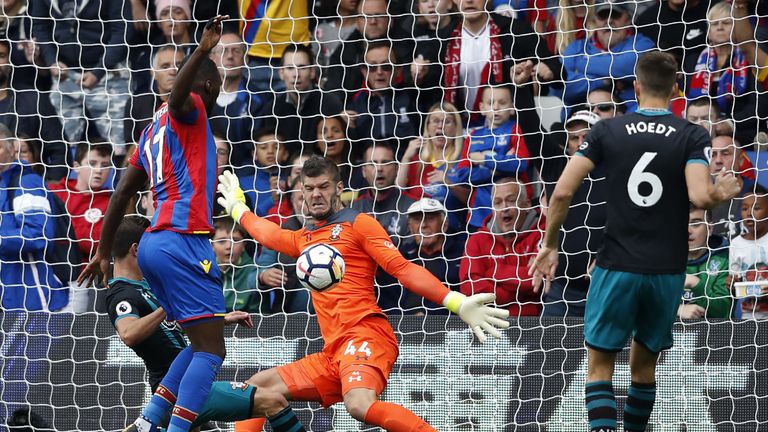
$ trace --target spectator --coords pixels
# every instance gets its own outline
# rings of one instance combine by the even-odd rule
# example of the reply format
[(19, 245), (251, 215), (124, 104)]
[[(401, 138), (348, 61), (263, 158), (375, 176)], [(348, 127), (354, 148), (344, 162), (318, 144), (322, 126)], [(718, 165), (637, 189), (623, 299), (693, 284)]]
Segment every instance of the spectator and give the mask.
[[(423, 114), (437, 101), (442, 99), (444, 91), (441, 87), (442, 71), (441, 64), (442, 60), (441, 50), (444, 40), (440, 38), (439, 29), (446, 26), (450, 23), (450, 7), (454, 6), (453, 0), (419, 0), (413, 2), (416, 17), (411, 27), (411, 35), (415, 42), (413, 57), (409, 72), (405, 74), (404, 81), (405, 86), (418, 88), (415, 98), (418, 111)], [(404, 60), (412, 57), (408, 56), (401, 59)]]
[(473, 126), (482, 123), (482, 119), (477, 115), (482, 98), (481, 90), (488, 85), (497, 85), (511, 81), (509, 69), (505, 62), (509, 55), (514, 62), (536, 61), (536, 77), (543, 83), (561, 81), (561, 63), (551, 53), (529, 25), (523, 20), (512, 20), (486, 10), (488, 0), (453, 0), (460, 12), (453, 16), (450, 24), (440, 30), (440, 37), (445, 41), (441, 58), (444, 59), (443, 86), (445, 90), (445, 101), (453, 103), (457, 108), (471, 112), (470, 122)]
[(29, 311), (58, 311), (68, 304), (69, 296), (68, 287), (62, 287), (52, 268), (45, 260), (46, 249), (53, 243), (49, 239), (55, 238), (55, 227), (51, 220), (51, 206), (46, 193), (46, 188), (43, 178), (29, 169), (25, 163), (14, 158), (14, 144), (11, 136), (0, 128), (0, 210), (4, 216), (0, 218), (0, 260), (3, 264), (0, 270), (0, 295), (3, 311), (18, 309)]
[(686, 119), (691, 122), (704, 127), (710, 134), (712, 138), (719, 136), (733, 136), (733, 124), (731, 120), (722, 118), (719, 106), (709, 98), (704, 97), (691, 101), (688, 105), (686, 111)]
[[(407, 213), (409, 233), (414, 237), (413, 246), (404, 251), (403, 257), (425, 268), (452, 290), (459, 291), (461, 281), (459, 277), (460, 263), (464, 253), (466, 237), (463, 233), (457, 235), (450, 233), (448, 225), (448, 214), (446, 208), (437, 200), (429, 198), (423, 198), (409, 206)], [(415, 308), (419, 313), (438, 314), (446, 313), (444, 308), (417, 296), (409, 291), (405, 291), (404, 308), (409, 311)]]
[[(284, 51), (295, 44), (307, 44), (310, 40), (310, 7), (311, 3), (307, 0), (271, 0), (268, 6), (260, 0), (240, 0), (239, 2), (242, 19), (240, 32), (249, 48), (247, 53), (249, 58), (249, 90), (259, 93), (264, 92), (283, 91), (285, 80), (281, 81), (276, 78), (275, 69), (281, 66), (280, 61), (284, 59)], [(310, 55), (310, 60), (315, 58)]]
[(587, 36), (587, 25), (589, 8), (594, 4), (594, 0), (559, 0), (559, 7), (555, 9), (548, 15), (545, 29), (547, 46), (552, 53), (559, 55), (564, 51), (569, 44), (579, 39), (585, 39)]
[(12, 76), (20, 72), (9, 63), (11, 47), (9, 40), (0, 39), (0, 123), (8, 127), (14, 136), (25, 135), (39, 140), (44, 144), (42, 148), (42, 161), (49, 167), (46, 173), (48, 179), (60, 179), (66, 175), (66, 146), (62, 140), (63, 134), (62, 126), (55, 112), (48, 99), (44, 97), (34, 88), (30, 89), (18, 90), (11, 87)]
[(82, 253), (84, 263), (88, 262), (98, 247), (103, 220), (111, 195), (111, 191), (106, 183), (110, 177), (112, 166), (112, 147), (108, 144), (98, 144), (80, 143), (77, 147), (73, 164), (73, 170), (76, 174), (75, 179), (65, 178), (58, 182), (49, 184), (49, 189), (59, 197), (65, 205), (67, 212), (71, 218), (78, 246)]
[[(745, 174), (740, 168), (743, 164), (744, 160), (744, 156), (741, 148), (735, 140), (729, 136), (718, 136), (713, 139), (712, 143), (710, 161), (710, 172), (714, 177), (723, 169), (734, 172), (737, 178), (742, 184), (744, 189), (747, 185)], [(731, 238), (741, 233), (738, 222), (741, 220), (741, 198), (737, 197), (729, 202), (725, 202), (710, 210), (712, 214), (713, 226), (713, 233)]]
[(357, 7), (357, 16), (356, 29), (346, 39), (341, 42), (330, 58), (327, 73), (323, 88), (327, 91), (344, 90), (337, 95), (345, 100), (363, 87), (364, 79), (363, 70), (360, 66), (364, 61), (364, 56), (369, 43), (377, 41), (391, 41), (395, 43), (395, 58), (403, 60), (413, 55), (413, 45), (409, 40), (409, 35), (398, 26), (392, 24), (391, 16), (388, 10), (388, 2), (384, 0), (360, 0)]
[(619, 101), (627, 104), (627, 111), (634, 111), (636, 105), (633, 84), (635, 78), (634, 71), (639, 55), (654, 48), (654, 42), (642, 34), (634, 33), (631, 23), (632, 11), (628, 3), (614, 3), (606, 1), (596, 5), (593, 29), (590, 37), (572, 42), (563, 52), (563, 65), (568, 78), (564, 88), (563, 101), (569, 106), (584, 103), (589, 92), (598, 88), (604, 88), (617, 94)]
[(453, 182), (471, 186), (469, 227), (473, 231), (485, 225), (485, 220), (491, 213), (491, 199), (493, 184), (496, 179), (507, 177), (519, 177), (522, 182), (528, 181), (528, 163), (529, 153), (521, 132), (514, 118), (514, 111), (511, 86), (494, 86), (486, 88), (482, 95), (481, 111), (486, 120), (485, 127), (474, 130), (465, 140), (463, 155)]
[(388, 41), (370, 42), (364, 55), (364, 63), (361, 67), (365, 80), (366, 88), (355, 94), (347, 105), (348, 113), (352, 120), (356, 137), (361, 139), (388, 140), (393, 138), (401, 141), (411, 139), (415, 136), (419, 126), (413, 101), (407, 90), (397, 89), (393, 80), (397, 60), (391, 45)]
[[(259, 270), (258, 278), (260, 287), (264, 289), (275, 289), (273, 307), (274, 312), (293, 313), (299, 312), (306, 313), (314, 313), (309, 291), (301, 285), (296, 276), (295, 270), (296, 258), (269, 249), (263, 248), (257, 262)], [(312, 218), (305, 215), (303, 211), (304, 203), (300, 180), (297, 174), (284, 193), (289, 215), (281, 220), (281, 227), (287, 229), (296, 231), (307, 225), (312, 223)]]
[(398, 162), (395, 157), (394, 149), (389, 145), (376, 143), (366, 149), (363, 159), (363, 175), (368, 184), (368, 189), (352, 204), (352, 208), (371, 215), (381, 224), (390, 236), (395, 245), (401, 245), (408, 233), (407, 220), (404, 216), (407, 210), (415, 201), (402, 192), (395, 184), (398, 168)]
[(529, 23), (536, 33), (544, 33), (546, 22), (548, 18), (547, 5), (547, 0), (492, 0), (491, 5), (494, 11), (507, 15), (514, 19), (518, 19), (523, 20)]
[(689, 99), (695, 99), (701, 97), (711, 97), (719, 106), (722, 113), (734, 120), (736, 135), (750, 143), (757, 133), (758, 123), (756, 116), (757, 105), (755, 89), (755, 80), (745, 54), (738, 45), (732, 42), (733, 22), (731, 15), (731, 5), (727, 2), (714, 4), (708, 13), (709, 29), (707, 39), (707, 46), (701, 53), (696, 61), (695, 72), (691, 78), (686, 94)]
[(220, 135), (216, 134), (214, 136), (216, 146), (217, 162), (217, 170), (219, 176), (226, 170), (232, 168), (230, 164), (231, 145), (225, 138)]
[[(218, 15), (230, 15), (231, 19), (223, 23), (223, 29), (227, 32), (237, 32), (240, 27), (240, 15), (237, 0), (218, 0), (214, 2), (198, 1), (190, 2), (192, 8), (190, 18), (194, 27), (196, 27), (193, 32), (197, 37), (194, 38), (199, 41), (204, 26), (208, 20)], [(152, 29), (150, 25), (149, 18), (158, 16), (157, 9), (157, 3), (153, 0), (129, 0), (131, 5), (131, 10), (130, 15), (134, 21), (133, 25), (137, 33), (143, 34)], [(174, 0), (174, 6), (178, 2), (186, 2), (190, 0)]]
[(55, 0), (37, 0), (30, 3), (30, 14), (33, 19), (32, 35), (40, 45), (43, 62), (50, 70), (53, 80), (51, 100), (56, 110), (62, 118), (67, 139), (71, 144), (83, 140), (87, 120), (95, 124), (99, 134), (115, 146), (115, 154), (125, 155), (122, 117), (128, 97), (128, 75), (124, 67), (127, 50), (125, 44), (127, 27), (123, 12), (123, 1), (97, 2), (59, 2)]
[(655, 3), (639, 15), (635, 21), (635, 25), (638, 31), (656, 43), (659, 49), (674, 55), (681, 69), (686, 73), (693, 73), (697, 57), (706, 44), (708, 27), (707, 20), (707, 12), (712, 4), (716, 3), (720, 0), (670, 0)]
[(286, 150), (292, 155), (299, 153), (309, 153), (312, 146), (308, 143), (313, 143), (316, 139), (316, 123), (322, 117), (328, 117), (336, 115), (343, 111), (343, 106), (340, 100), (332, 94), (325, 93), (316, 87), (317, 69), (313, 62), (313, 55), (310, 48), (304, 45), (294, 44), (287, 47), (283, 52), (282, 63), (279, 74), (286, 87), (285, 92), (275, 94), (274, 102), (265, 104), (261, 115), (266, 118), (265, 127), (272, 129), (284, 137)]
[(235, 224), (231, 218), (220, 218), (215, 223), (215, 230), (212, 242), (217, 261), (222, 274), (225, 302), (227, 311), (241, 310), (251, 313), (266, 313), (270, 311), (269, 302), (257, 288), (257, 269), (252, 258), (245, 250), (245, 244), (247, 236), (243, 228)]
[(470, 191), (465, 187), (453, 183), (464, 146), (464, 136), (461, 124), (461, 118), (455, 106), (448, 102), (434, 104), (428, 111), (423, 129), (422, 137), (411, 140), (401, 160), (397, 178), (397, 186), (407, 191), (408, 195), (415, 199), (433, 198), (441, 202), (447, 209), (450, 228), (455, 231), (465, 231), (467, 199)]
[(262, 217), (266, 216), (276, 200), (278, 189), (279, 172), (276, 159), (280, 143), (285, 141), (282, 136), (267, 129), (261, 129), (253, 133), (255, 147), (252, 155), (255, 168), (255, 174), (240, 177), (240, 182), (247, 198), (252, 205), (255, 214)]
[(15, 72), (10, 86), (16, 89), (23, 89), (36, 88), (42, 91), (49, 91), (51, 83), (49, 69), (43, 68), (39, 49), (31, 38), (31, 23), (26, 0), (6, 0), (3, 4), (0, 20), (0, 39), (6, 39), (11, 43), (10, 62), (14, 68)]
[(181, 47), (195, 44), (194, 30), (192, 23), (191, 0), (154, 0), (156, 17), (158, 21), (158, 26), (162, 33), (164, 39), (164, 43), (169, 43)]
[(279, 188), (280, 194), (273, 206), (268, 212), (267, 219), (279, 225), (283, 225), (286, 220), (295, 216), (303, 216), (303, 213), (300, 214), (295, 212), (291, 204), (291, 198), (294, 194), (293, 187), (298, 187), (296, 181), (299, 178), (303, 164), (310, 156), (306, 154), (298, 154), (289, 160), (288, 166), (286, 167), (287, 175), (279, 180)]
[(732, 300), (729, 288), (726, 284), (728, 277), (728, 270), (727, 241), (722, 237), (708, 234), (711, 220), (711, 214), (702, 209), (691, 207), (689, 215), (688, 242), (689, 250), (684, 291), (682, 303), (678, 309), (678, 316), (683, 319), (719, 318), (726, 319), (731, 316), (732, 308)]
[[(554, 279), (543, 296), (544, 307), (542, 315), (557, 317), (583, 317), (590, 283), (589, 274), (597, 252), (601, 246), (606, 218), (606, 206), (607, 186), (603, 167), (597, 167), (591, 175), (584, 180), (573, 196), (571, 209), (565, 221), (558, 241), (560, 253)], [(601, 120), (597, 114), (586, 110), (574, 112), (565, 123), (566, 136), (561, 138), (560, 134), (542, 133), (531, 86), (532, 68), (528, 68), (525, 73), (516, 77), (517, 89), (515, 103), (518, 109), (518, 120), (544, 187), (544, 200), (553, 193), (556, 184), (572, 155), (576, 153), (585, 140), (590, 128)]]
[(21, 133), (17, 140), (18, 146), (18, 152), (17, 159), (26, 162), (34, 172), (44, 177), (46, 171), (49, 167), (42, 163), (41, 158), (42, 143), (36, 139), (31, 138)]
[(539, 297), (534, 291), (532, 278), (528, 274), (529, 261), (534, 259), (545, 227), (544, 219), (532, 206), (526, 190), (526, 185), (513, 178), (504, 177), (493, 185), (493, 214), (489, 215), (480, 229), (468, 237), (465, 257), (461, 261), (460, 276), (462, 294), (469, 295), (484, 293), (495, 293), (497, 305), (508, 308), (512, 317), (539, 315), (541, 308)]
[(314, 36), (313, 51), (317, 57), (318, 66), (325, 67), (329, 65), (331, 56), (355, 30), (358, 18), (356, 14), (357, 8), (358, 0), (341, 0), (334, 5), (331, 15), (320, 20), (314, 30)]
[(623, 115), (626, 111), (626, 105), (618, 101), (614, 93), (608, 90), (602, 88), (598, 88), (589, 92), (587, 96), (587, 102), (591, 111), (596, 114), (602, 119), (608, 119)]
[[(732, 240), (729, 252), (729, 259), (730, 281), (726, 284), (730, 287), (732, 283), (741, 281), (748, 282), (764, 281), (768, 279), (768, 263), (766, 259), (768, 255), (768, 215), (768, 191), (756, 184), (754, 191), (745, 192), (741, 207), (742, 224), (746, 231)], [(768, 286), (758, 287), (759, 295), (752, 294), (744, 298), (740, 310), (736, 309), (736, 318), (743, 318), (765, 319), (768, 315)]]
[(210, 55), (219, 68), (222, 80), (222, 88), (213, 111), (211, 119), (211, 128), (214, 133), (224, 136), (229, 142), (232, 148), (230, 156), (231, 163), (243, 174), (248, 171), (243, 171), (244, 166), (250, 165), (250, 155), (252, 151), (251, 136), (253, 131), (259, 129), (261, 122), (259, 113), (264, 105), (262, 97), (248, 91), (245, 64), (245, 56), (246, 48), (240, 36), (233, 33), (223, 33), (218, 46), (212, 50)]
[(361, 155), (353, 153), (351, 144), (346, 133), (347, 129), (347, 125), (344, 117), (340, 115), (320, 120), (317, 124), (317, 133), (318, 153), (333, 161), (339, 166), (340, 175), (346, 192), (342, 193), (341, 200), (347, 203), (353, 200), (352, 195), (356, 195), (356, 191), (368, 186), (363, 177), (361, 168), (355, 162), (359, 161)]
[(138, 144), (142, 132), (150, 122), (155, 112), (163, 102), (167, 101), (174, 84), (178, 70), (184, 58), (184, 53), (173, 45), (164, 45), (155, 51), (151, 67), (151, 74), (153, 83), (153, 90), (149, 93), (134, 94), (126, 103), (124, 117), (124, 142)]

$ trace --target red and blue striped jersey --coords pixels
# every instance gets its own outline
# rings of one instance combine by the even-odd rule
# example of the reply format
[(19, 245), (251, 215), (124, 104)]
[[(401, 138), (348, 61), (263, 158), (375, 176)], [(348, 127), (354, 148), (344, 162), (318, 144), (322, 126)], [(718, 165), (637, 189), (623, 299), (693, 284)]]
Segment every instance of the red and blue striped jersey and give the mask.
[(166, 102), (162, 104), (155, 114), (152, 123), (148, 125), (142, 133), (138, 148), (130, 160), (131, 165), (146, 172), (150, 180), (154, 204), (156, 209), (149, 231), (167, 230), (191, 234), (209, 234), (213, 232), (212, 223), (212, 215), (217, 183), (217, 168), (216, 147), (207, 117), (206, 109), (199, 95), (191, 93), (195, 109), (184, 118), (176, 118), (171, 115)]

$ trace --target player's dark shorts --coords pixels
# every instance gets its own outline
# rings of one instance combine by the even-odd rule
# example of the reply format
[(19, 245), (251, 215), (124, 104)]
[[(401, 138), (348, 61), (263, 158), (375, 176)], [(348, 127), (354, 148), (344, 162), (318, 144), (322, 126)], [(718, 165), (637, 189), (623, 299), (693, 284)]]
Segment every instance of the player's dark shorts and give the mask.
[(151, 289), (160, 302), (170, 320), (175, 320), (182, 324), (191, 320), (223, 316), (225, 312), (225, 304), (222, 285), (222, 275), (218, 266), (210, 241), (206, 235), (183, 234), (170, 231), (156, 231), (144, 233), (138, 248), (138, 263)]
[(592, 274), (592, 281), (588, 292), (584, 322), (584, 335), (587, 346), (604, 351), (620, 351), (625, 347), (629, 337), (634, 335), (634, 340), (656, 353), (669, 348), (673, 345), (672, 328), (677, 316), (678, 307), (681, 301), (684, 286), (685, 274), (645, 274), (625, 272), (596, 267)]

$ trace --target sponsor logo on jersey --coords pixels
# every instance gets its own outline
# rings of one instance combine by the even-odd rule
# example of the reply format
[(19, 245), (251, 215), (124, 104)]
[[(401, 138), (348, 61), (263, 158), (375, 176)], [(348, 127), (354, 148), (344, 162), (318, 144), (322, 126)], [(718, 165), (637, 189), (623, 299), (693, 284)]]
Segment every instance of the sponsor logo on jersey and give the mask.
[(343, 230), (343, 228), (341, 224), (337, 224), (332, 228), (331, 233), (331, 235), (328, 240), (335, 241), (340, 239), (340, 235)]
[(117, 315), (123, 315), (128, 314), (132, 312), (132, 308), (131, 304), (127, 301), (120, 301), (116, 306), (116, 311)]
[(94, 224), (98, 222), (102, 218), (103, 214), (100, 208), (92, 208), (90, 209), (89, 209), (84, 213), (84, 217), (86, 221), (92, 224)]
[(210, 270), (212, 263), (212, 262), (206, 259), (199, 262), (206, 274), (208, 274)]

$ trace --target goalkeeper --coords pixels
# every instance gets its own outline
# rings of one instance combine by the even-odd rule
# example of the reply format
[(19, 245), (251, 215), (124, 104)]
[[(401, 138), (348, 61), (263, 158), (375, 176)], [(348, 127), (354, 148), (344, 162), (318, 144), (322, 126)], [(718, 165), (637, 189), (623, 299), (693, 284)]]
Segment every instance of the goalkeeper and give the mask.
[(271, 407), (270, 393), (291, 400), (320, 402), (324, 407), (343, 401), (350, 415), (360, 421), (391, 431), (433, 431), (432, 427), (404, 407), (378, 400), (398, 355), (398, 345), (394, 332), (385, 315), (377, 305), (373, 287), (375, 271), (380, 266), (414, 292), (458, 314), (470, 327), (481, 342), (486, 339), (486, 332), (501, 338), (500, 330), (508, 327), (508, 312), (485, 305), (495, 300), (494, 294), (480, 294), (469, 297), (451, 291), (429, 272), (403, 258), (380, 225), (373, 217), (342, 206), (340, 199), (343, 187), (337, 165), (324, 157), (313, 156), (303, 164), (301, 175), (302, 190), (307, 213), (314, 218), (315, 224), (298, 231), (289, 231), (252, 213), (245, 204), (243, 193), (235, 176), (229, 171), (219, 177), (219, 204), (263, 246), (296, 258), (307, 246), (325, 242), (340, 251), (346, 262), (346, 272), (339, 286), (324, 292), (311, 292), (324, 344), (322, 351), (289, 364), (257, 373), (247, 383), (257, 388), (254, 412), (261, 411), (260, 406)]

